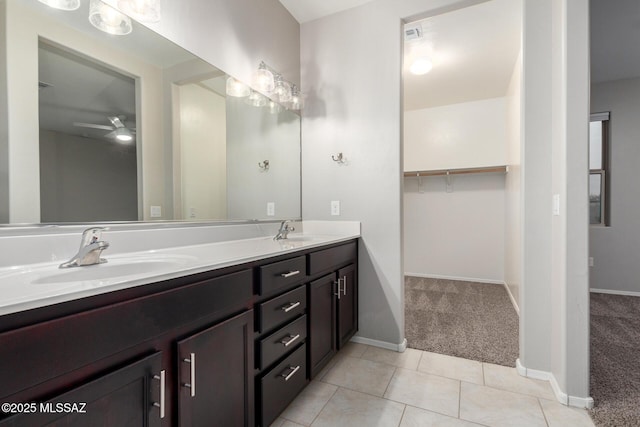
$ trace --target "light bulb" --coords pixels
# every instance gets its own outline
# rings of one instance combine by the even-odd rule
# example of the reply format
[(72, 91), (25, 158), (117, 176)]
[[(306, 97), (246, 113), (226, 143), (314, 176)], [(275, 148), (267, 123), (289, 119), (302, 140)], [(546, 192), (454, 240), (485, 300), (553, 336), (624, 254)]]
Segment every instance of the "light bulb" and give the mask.
[(232, 77), (228, 77), (226, 84), (226, 93), (228, 96), (239, 97), (245, 97), (250, 95), (250, 89), (248, 86)]
[(274, 79), (275, 81), (273, 92), (274, 97), (280, 102), (289, 102), (291, 99), (291, 88), (290, 84), (283, 80), (281, 75), (277, 74)]
[(89, 21), (95, 27), (104, 32), (115, 35), (125, 35), (131, 33), (132, 29), (132, 26), (130, 18), (108, 5), (99, 0), (91, 0), (90, 4)]
[(118, 9), (140, 22), (151, 23), (159, 22), (161, 17), (160, 4), (160, 0), (118, 0)]
[(429, 72), (433, 67), (433, 63), (428, 59), (423, 57), (418, 59), (414, 60), (409, 69), (412, 74), (419, 75), (423, 75)]

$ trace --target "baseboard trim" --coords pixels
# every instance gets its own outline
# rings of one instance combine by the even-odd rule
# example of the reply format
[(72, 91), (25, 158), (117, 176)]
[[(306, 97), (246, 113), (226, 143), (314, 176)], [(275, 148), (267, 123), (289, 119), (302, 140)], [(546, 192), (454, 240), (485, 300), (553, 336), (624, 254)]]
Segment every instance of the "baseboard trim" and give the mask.
[(403, 353), (407, 348), (407, 342), (406, 338), (399, 344), (395, 344), (383, 341), (376, 340), (368, 338), (357, 336), (353, 336), (350, 341), (357, 343), (363, 344), (395, 351)]
[(590, 409), (593, 408), (594, 404), (593, 398), (589, 397), (586, 398), (568, 395), (562, 391), (555, 377), (551, 372), (529, 369), (523, 366), (518, 358), (516, 361), (516, 371), (522, 376), (533, 379), (549, 381), (556, 398), (562, 404), (574, 407)]
[(612, 290), (604, 289), (590, 288), (590, 292), (593, 293), (610, 294), (614, 295), (631, 296), (640, 297), (640, 292), (632, 291), (624, 291)]
[(451, 280), (472, 282), (492, 284), (497, 284), (502, 285), (506, 282), (500, 280), (486, 279), (465, 277), (438, 275), (429, 274), (415, 273), (405, 272), (404, 275), (406, 276), (410, 276), (424, 278), (440, 279)]
[(518, 316), (520, 315), (519, 307), (508, 285), (506, 281), (503, 283), (511, 302)]

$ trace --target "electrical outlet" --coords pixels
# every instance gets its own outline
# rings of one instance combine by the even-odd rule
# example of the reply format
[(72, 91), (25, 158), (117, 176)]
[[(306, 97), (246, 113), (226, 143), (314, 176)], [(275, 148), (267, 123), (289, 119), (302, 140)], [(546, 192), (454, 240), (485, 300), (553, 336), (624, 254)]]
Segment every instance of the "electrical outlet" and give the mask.
[(340, 214), (340, 201), (331, 201), (331, 215), (334, 216), (339, 216)]
[(152, 206), (154, 205), (150, 206), (150, 217), (154, 218), (158, 218), (162, 216), (161, 210), (161, 206)]
[(189, 210), (189, 217), (192, 218), (196, 218), (196, 209), (195, 207), (191, 207)]
[(275, 214), (275, 203), (273, 202), (268, 202), (267, 205), (267, 216), (274, 216)]

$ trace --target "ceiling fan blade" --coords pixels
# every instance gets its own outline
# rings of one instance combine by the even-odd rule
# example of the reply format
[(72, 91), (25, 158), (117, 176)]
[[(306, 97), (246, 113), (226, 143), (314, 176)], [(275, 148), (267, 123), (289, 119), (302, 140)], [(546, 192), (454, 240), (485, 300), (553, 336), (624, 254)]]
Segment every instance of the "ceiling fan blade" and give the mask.
[(106, 138), (115, 138), (116, 136), (116, 132), (115, 130), (111, 132), (103, 136)]
[(83, 127), (97, 129), (103, 130), (107, 130), (111, 131), (114, 130), (113, 126), (102, 125), (96, 124), (86, 123), (74, 122), (73, 125), (77, 127)]

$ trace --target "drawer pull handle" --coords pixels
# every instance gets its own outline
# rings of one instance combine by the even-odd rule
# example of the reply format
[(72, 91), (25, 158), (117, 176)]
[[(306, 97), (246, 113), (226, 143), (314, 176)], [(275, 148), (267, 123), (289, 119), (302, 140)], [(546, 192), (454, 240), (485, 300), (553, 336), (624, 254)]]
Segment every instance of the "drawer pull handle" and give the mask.
[(280, 308), (286, 313), (292, 310), (297, 307), (302, 303), (299, 302), (294, 302), (296, 303), (291, 303)]
[(334, 282), (334, 284), (337, 284), (337, 293), (334, 293), (334, 295), (338, 297), (338, 300), (340, 300), (341, 296), (341, 278), (338, 278), (337, 282)]
[(159, 376), (154, 374), (153, 379), (160, 381), (160, 402), (153, 402), (153, 406), (158, 407), (159, 409), (161, 419), (165, 417), (165, 370), (161, 370)]
[(294, 276), (300, 274), (300, 271), (298, 270), (294, 270), (296, 271), (290, 271), (286, 273), (281, 273), (280, 276), (284, 278), (286, 278)]
[(292, 367), (294, 366), (290, 366), (288, 369), (292, 370), (288, 373), (284, 372), (279, 376), (283, 377), (285, 381), (288, 381), (300, 368), (299, 364), (298, 366)]
[(294, 335), (296, 336), (290, 335), (287, 337), (289, 338), (288, 340), (284, 339), (279, 343), (283, 344), (286, 348), (287, 347), (300, 338), (300, 334)]
[(186, 363), (190, 363), (190, 383), (184, 383), (183, 386), (191, 389), (190, 390), (191, 397), (195, 397), (196, 395), (196, 366), (195, 353), (190, 353), (190, 358), (182, 359)]
[(342, 277), (343, 283), (343, 295), (346, 296), (347, 294), (347, 279), (346, 275)]

